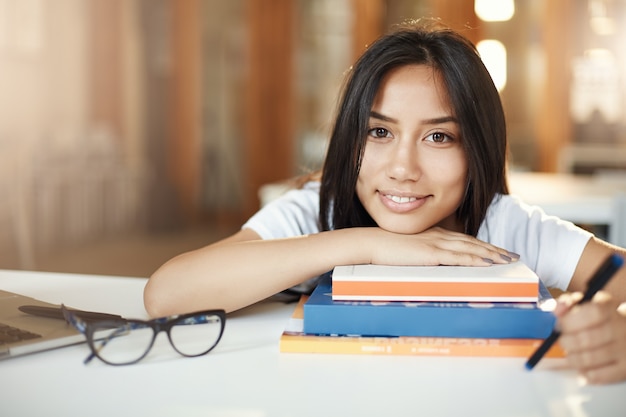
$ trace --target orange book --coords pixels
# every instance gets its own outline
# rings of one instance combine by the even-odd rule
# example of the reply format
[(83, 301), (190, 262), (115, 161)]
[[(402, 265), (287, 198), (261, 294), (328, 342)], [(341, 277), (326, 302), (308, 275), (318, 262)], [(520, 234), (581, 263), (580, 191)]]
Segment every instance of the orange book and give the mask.
[(529, 268), (520, 261), (507, 264), (499, 264), (486, 267), (451, 266), (400, 266), (378, 265), (352, 265), (335, 267), (332, 274), (332, 299), (338, 301), (427, 301), (450, 302), (537, 302), (539, 291), (539, 277)]
[[(542, 339), (491, 339), (469, 338), (427, 337), (372, 337), (350, 336), (318, 335), (304, 334), (303, 329), (303, 305), (307, 298), (303, 296), (297, 306), (287, 326), (280, 339), (280, 351), (284, 353), (316, 353), (349, 354), (392, 355), (449, 356), (498, 357), (529, 357), (542, 342)], [(564, 357), (564, 352), (557, 342), (551, 349), (545, 357)]]

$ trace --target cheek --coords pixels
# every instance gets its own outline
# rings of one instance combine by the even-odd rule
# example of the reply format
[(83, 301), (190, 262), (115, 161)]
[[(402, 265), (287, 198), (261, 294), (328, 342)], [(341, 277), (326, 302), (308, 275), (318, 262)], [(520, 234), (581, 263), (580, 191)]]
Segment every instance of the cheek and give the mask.
[(374, 146), (367, 144), (365, 147), (361, 161), (360, 171), (359, 176), (363, 173), (367, 174), (372, 171), (376, 170), (377, 165), (380, 165), (383, 158), (381, 151)]
[(367, 171), (362, 169), (361, 169), (358, 176), (355, 191), (358, 199), (363, 202), (368, 190), (368, 185), (370, 182), (368, 179)]
[(425, 158), (425, 162), (429, 166), (425, 171), (430, 173), (431, 179), (436, 180), (442, 184), (452, 188), (456, 185), (465, 187), (467, 178), (468, 165), (463, 153), (456, 155), (447, 155), (441, 158), (434, 156), (430, 158)]

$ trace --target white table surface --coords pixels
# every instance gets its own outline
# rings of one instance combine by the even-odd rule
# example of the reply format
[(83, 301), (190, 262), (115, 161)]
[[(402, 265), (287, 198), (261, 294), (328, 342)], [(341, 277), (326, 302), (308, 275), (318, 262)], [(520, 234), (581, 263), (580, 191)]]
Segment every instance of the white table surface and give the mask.
[[(139, 364), (122, 367), (107, 366), (96, 360), (88, 365), (81, 363), (89, 348), (83, 344), (19, 358), (0, 361), (0, 415), (5, 416), (164, 416), (187, 417), (203, 416), (238, 417), (284, 416), (388, 416), (392, 415), (529, 417), (548, 416), (596, 417), (626, 415), (626, 383), (603, 386), (587, 386), (573, 373), (563, 369), (561, 360), (544, 360), (531, 372), (524, 371), (524, 358), (484, 358), (293, 354), (279, 353), (279, 337), (294, 306), (275, 303), (261, 303), (228, 316), (224, 337), (214, 351), (200, 358), (183, 358), (174, 353), (163, 335), (159, 337), (151, 354)], [(0, 271), (0, 288), (79, 308), (121, 314), (127, 317), (146, 318), (141, 298), (145, 279), (28, 272)]]

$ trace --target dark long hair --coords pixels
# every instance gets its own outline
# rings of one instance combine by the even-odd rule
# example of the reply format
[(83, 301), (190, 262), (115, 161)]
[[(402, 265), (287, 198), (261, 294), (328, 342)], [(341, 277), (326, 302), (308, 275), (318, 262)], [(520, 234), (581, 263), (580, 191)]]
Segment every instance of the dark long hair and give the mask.
[(339, 105), (322, 172), (320, 199), (320, 222), (323, 230), (377, 225), (361, 204), (355, 192), (361, 160), (365, 147), (370, 111), (381, 81), (390, 70), (407, 65), (429, 65), (439, 73), (443, 81), (455, 116), (459, 122), (462, 142), (468, 163), (468, 177), (467, 192), (456, 213), (457, 217), (465, 223), (465, 233), (475, 236), (496, 193), (508, 194), (505, 173), (507, 148), (505, 118), (499, 95), (490, 76), (473, 44), (461, 35), (443, 26), (436, 20), (420, 20), (401, 24), (392, 32), (380, 38), (369, 47), (359, 59), (349, 73)]

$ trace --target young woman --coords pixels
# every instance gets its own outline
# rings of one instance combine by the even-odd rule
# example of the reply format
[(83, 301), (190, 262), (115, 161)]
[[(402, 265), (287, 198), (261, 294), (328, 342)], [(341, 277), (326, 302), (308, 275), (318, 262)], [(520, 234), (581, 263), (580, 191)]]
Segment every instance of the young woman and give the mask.
[[(337, 265), (356, 264), (431, 265), (464, 265), (480, 267), (521, 260), (531, 267), (547, 286), (573, 292), (583, 291), (590, 276), (607, 255), (616, 251), (626, 256), (626, 250), (611, 246), (570, 223), (545, 215), (539, 208), (529, 207), (507, 193), (505, 170), (507, 149), (505, 119), (498, 92), (473, 45), (460, 35), (432, 22), (406, 24), (371, 45), (351, 70), (339, 107), (321, 176), (271, 202), (245, 223), (239, 232), (219, 242), (176, 257), (157, 270), (145, 288), (145, 304), (149, 314), (157, 316), (211, 308), (238, 309), (327, 272)], [(587, 304), (570, 308), (565, 301), (556, 309), (562, 331), (561, 345), (568, 351), (569, 362), (592, 382), (601, 383), (626, 379), (626, 316), (617, 313), (617, 303), (626, 300), (626, 270), (613, 279), (604, 295)]]

